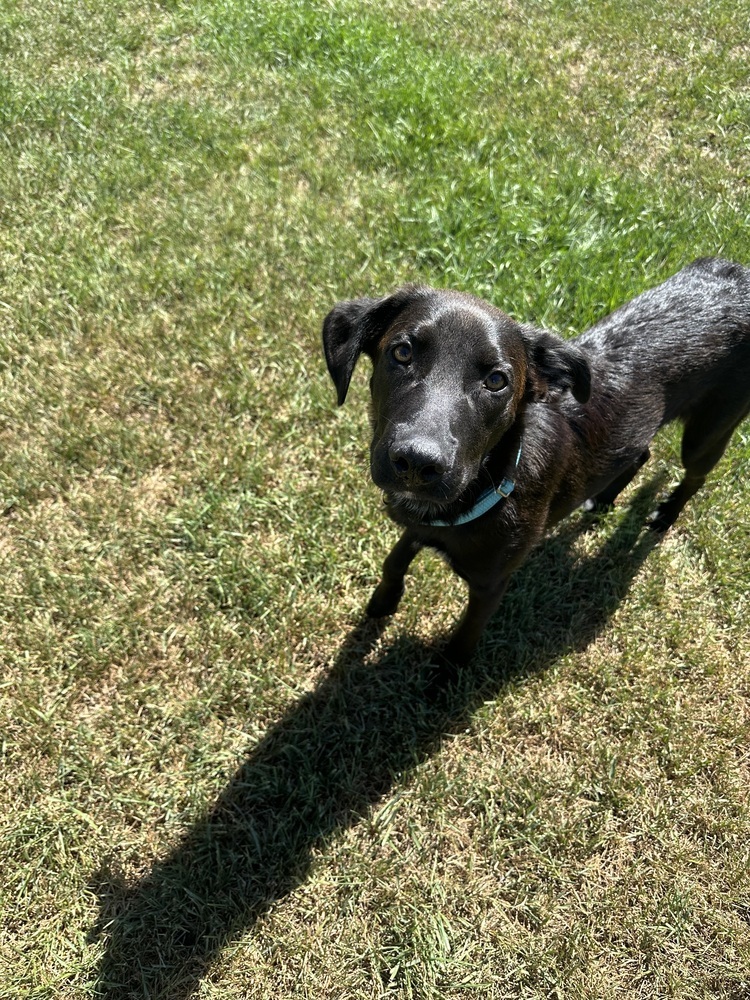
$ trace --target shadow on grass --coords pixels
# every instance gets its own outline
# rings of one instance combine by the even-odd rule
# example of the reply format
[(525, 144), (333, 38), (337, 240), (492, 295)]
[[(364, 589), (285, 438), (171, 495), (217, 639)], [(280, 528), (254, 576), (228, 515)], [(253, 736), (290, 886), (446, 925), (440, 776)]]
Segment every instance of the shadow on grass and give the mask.
[(357, 823), (398, 782), (400, 774), (437, 752), (444, 734), (462, 725), (486, 698), (500, 695), (509, 681), (541, 672), (567, 652), (586, 648), (606, 625), (657, 538), (642, 526), (658, 483), (645, 486), (596, 554), (582, 559), (571, 548), (586, 520), (577, 517), (538, 549), (518, 573), (475, 661), (436, 705), (423, 696), (430, 670), (428, 648), (414, 641), (398, 640), (375, 664), (368, 659), (381, 633), (376, 623), (364, 621), (351, 632), (329, 673), (314, 691), (300, 700), (251, 752), (204, 819), (131, 890), (100, 874), (96, 881), (102, 909), (97, 934), (106, 934), (106, 949), (98, 971), (98, 994), (116, 1000), (131, 997), (171, 1000), (190, 997), (224, 945), (243, 934), (273, 904), (305, 881), (313, 849), (341, 830)]

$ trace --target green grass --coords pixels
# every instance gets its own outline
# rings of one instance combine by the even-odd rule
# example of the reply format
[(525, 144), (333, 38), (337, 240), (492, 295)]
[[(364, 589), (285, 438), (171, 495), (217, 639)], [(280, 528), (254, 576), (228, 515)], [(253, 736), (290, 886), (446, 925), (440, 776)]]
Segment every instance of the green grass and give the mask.
[(8, 0), (0, 14), (0, 613), (0, 999), (305, 997), (690, 998), (750, 996), (749, 701), (750, 424), (740, 428), (717, 471), (658, 548), (640, 530), (649, 502), (677, 476), (679, 433), (667, 430), (623, 506), (588, 533), (574, 516), (520, 570), (478, 656), (447, 705), (431, 706), (422, 694), (432, 643), (448, 630), (463, 604), (463, 588), (434, 556), (418, 561), (400, 613), (380, 632), (361, 614), (394, 533), (367, 478), (366, 364), (356, 373), (348, 407), (336, 411), (319, 344), (320, 321), (336, 299), (384, 292), (409, 279), (477, 292), (521, 318), (573, 332), (698, 256), (718, 253), (750, 263), (750, 103), (746, 0), (631, 3), (296, 0), (123, 3)]

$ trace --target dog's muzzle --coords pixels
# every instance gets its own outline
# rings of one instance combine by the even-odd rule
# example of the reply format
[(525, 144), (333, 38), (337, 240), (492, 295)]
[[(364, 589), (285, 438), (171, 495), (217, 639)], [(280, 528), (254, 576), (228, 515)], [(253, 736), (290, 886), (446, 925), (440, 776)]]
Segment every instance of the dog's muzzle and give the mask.
[(371, 455), (371, 474), (376, 485), (389, 495), (400, 495), (406, 498), (440, 507), (454, 501), (464, 484), (461, 476), (457, 474), (455, 456), (442, 449), (440, 443), (431, 439), (413, 438), (408, 439), (397, 439), (386, 442), (382, 441), (373, 444)]

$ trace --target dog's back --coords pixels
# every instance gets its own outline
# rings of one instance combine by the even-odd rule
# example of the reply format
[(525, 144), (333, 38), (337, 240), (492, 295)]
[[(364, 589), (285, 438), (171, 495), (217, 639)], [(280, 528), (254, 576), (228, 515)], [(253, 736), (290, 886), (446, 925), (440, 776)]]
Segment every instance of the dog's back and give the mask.
[(750, 269), (721, 258), (701, 258), (657, 287), (647, 291), (616, 310), (576, 338), (575, 343), (585, 351), (594, 371), (594, 384), (616, 381), (618, 393), (630, 388), (638, 400), (646, 390), (661, 395), (663, 406), (659, 423), (664, 424), (689, 412), (706, 396), (719, 389), (736, 397), (747, 397), (750, 378)]
[(664, 530), (672, 524), (685, 503), (703, 483), (707, 474), (720, 458), (735, 428), (750, 413), (750, 268), (719, 258), (704, 258), (695, 261), (661, 285), (638, 296), (590, 328), (573, 342), (585, 352), (592, 369), (592, 400), (587, 409), (590, 427), (607, 431), (611, 470), (618, 464), (625, 470), (613, 479), (611, 487), (593, 496), (596, 505), (608, 505), (649, 455), (649, 444), (657, 429), (677, 418), (683, 421), (682, 461), (686, 471), (684, 480), (655, 513), (654, 526)]

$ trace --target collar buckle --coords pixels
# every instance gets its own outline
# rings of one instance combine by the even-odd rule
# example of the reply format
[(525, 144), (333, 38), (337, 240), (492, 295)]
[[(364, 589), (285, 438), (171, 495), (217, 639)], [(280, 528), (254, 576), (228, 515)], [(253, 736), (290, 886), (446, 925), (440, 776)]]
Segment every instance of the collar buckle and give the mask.
[(507, 498), (513, 491), (515, 487), (515, 480), (505, 477), (495, 491), (503, 499)]

